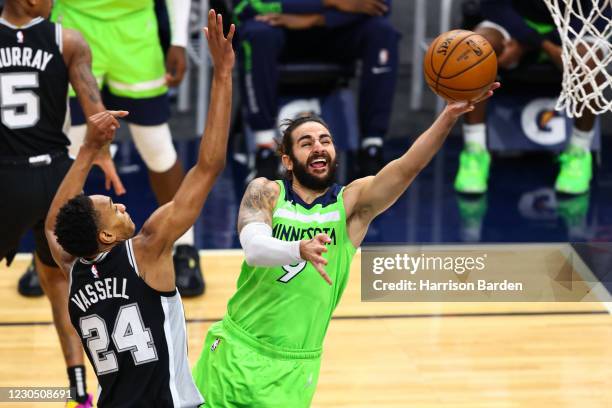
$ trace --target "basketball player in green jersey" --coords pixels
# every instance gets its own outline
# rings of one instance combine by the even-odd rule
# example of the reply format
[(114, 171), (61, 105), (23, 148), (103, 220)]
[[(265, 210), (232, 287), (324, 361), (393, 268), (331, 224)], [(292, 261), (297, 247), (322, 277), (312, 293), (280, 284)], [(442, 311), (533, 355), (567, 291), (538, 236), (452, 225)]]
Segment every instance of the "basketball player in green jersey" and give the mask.
[[(311, 116), (288, 122), (279, 148), (282, 161), (288, 176), (286, 180), (274, 182), (261, 177), (250, 182), (242, 200), (238, 220), (238, 228), (245, 258), (237, 284), (237, 291), (229, 301), (226, 315), (222, 321), (212, 325), (205, 340), (201, 355), (193, 371), (194, 379), (205, 399), (207, 407), (300, 408), (310, 405), (318, 379), (323, 340), (331, 318), (348, 281), (350, 265), (356, 249), (361, 243), (372, 220), (395, 202), (439, 149), (460, 115), (474, 109), (473, 103), (455, 102), (448, 105), (433, 124), (404, 155), (385, 166), (377, 175), (358, 179), (343, 188), (333, 183), (336, 160), (336, 152), (330, 131), (321, 119)], [(483, 99), (489, 97), (500, 84), (494, 83)]]

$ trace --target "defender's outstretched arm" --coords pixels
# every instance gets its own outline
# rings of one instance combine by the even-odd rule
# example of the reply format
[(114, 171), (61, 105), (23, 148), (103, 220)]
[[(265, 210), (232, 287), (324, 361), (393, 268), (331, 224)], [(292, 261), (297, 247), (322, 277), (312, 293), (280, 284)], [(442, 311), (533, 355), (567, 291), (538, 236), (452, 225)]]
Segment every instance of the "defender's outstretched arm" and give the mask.
[(52, 255), (57, 264), (67, 273), (74, 258), (73, 256), (64, 251), (57, 241), (54, 230), (58, 213), (62, 206), (69, 200), (82, 192), (87, 177), (96, 157), (102, 149), (112, 141), (115, 131), (120, 126), (116, 118), (125, 116), (129, 113), (125, 111), (103, 111), (88, 118), (88, 132), (85, 140), (76, 158), (62, 182), (53, 200), (45, 221), (45, 232)]
[(148, 247), (160, 253), (171, 249), (175, 241), (194, 224), (215, 181), (224, 168), (225, 163), (230, 122), (232, 95), (232, 73), (235, 57), (232, 47), (232, 40), (236, 27), (232, 25), (226, 39), (223, 33), (222, 17), (211, 10), (208, 17), (208, 26), (205, 30), (214, 66), (211, 99), (204, 133), (200, 145), (198, 160), (196, 164), (186, 175), (172, 201), (164, 205), (154, 212), (144, 225), (141, 234), (147, 239)]
[[(86, 118), (89, 118), (96, 113), (103, 112), (105, 109), (96, 80), (92, 72), (92, 56), (89, 46), (83, 37), (78, 31), (66, 28), (62, 28), (63, 42), (63, 52), (64, 58), (68, 71), (69, 81), (75, 91)], [(99, 153), (93, 162), (100, 167), (105, 175), (105, 186), (108, 191), (112, 185), (117, 195), (121, 195), (125, 193), (125, 189), (118, 175), (110, 154), (109, 147), (105, 146)], [(79, 148), (83, 140), (71, 140), (72, 144)]]

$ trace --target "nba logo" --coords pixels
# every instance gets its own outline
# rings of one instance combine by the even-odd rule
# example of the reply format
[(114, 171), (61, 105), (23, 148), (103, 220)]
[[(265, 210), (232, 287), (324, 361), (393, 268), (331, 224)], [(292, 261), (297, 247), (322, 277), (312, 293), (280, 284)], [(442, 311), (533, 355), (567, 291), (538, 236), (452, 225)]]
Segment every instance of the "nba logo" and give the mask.
[(218, 346), (220, 342), (221, 339), (217, 338), (213, 343), (210, 348), (211, 352), (214, 352)]
[(95, 278), (99, 278), (99, 274), (95, 265), (96, 264), (92, 265), (91, 270), (92, 273)]
[(379, 52), (378, 60), (378, 64), (382, 66), (386, 65), (389, 61), (389, 51), (386, 49), (381, 49)]
[(17, 42), (19, 43), (23, 43), (24, 41), (24, 36), (22, 32), (23, 31), (18, 31), (16, 34), (17, 38)]

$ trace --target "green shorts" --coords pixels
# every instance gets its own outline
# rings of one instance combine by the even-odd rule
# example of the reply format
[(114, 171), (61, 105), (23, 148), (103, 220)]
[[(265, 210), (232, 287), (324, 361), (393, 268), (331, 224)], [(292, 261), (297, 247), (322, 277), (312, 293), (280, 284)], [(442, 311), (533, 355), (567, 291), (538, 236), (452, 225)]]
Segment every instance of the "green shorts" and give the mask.
[[(89, 44), (92, 51), (92, 71), (97, 80), (100, 87), (107, 85), (111, 93), (118, 96), (132, 98), (149, 98), (162, 95), (168, 91), (165, 82), (165, 69), (164, 58), (159, 39), (157, 21), (153, 7), (147, 8), (112, 21), (93, 18), (64, 5), (56, 4), (52, 14), (52, 20), (58, 22), (67, 28), (71, 28), (80, 32)], [(70, 96), (74, 96), (74, 92), (71, 88)]]
[(263, 343), (252, 337), (241, 329), (226, 316), (223, 321), (213, 324), (209, 330), (200, 357), (195, 366), (192, 373), (196, 385), (204, 397), (206, 407), (215, 408), (244, 408), (248, 407), (267, 408), (301, 408), (310, 406), (318, 380), (322, 350), (304, 351), (292, 351), (280, 349)]

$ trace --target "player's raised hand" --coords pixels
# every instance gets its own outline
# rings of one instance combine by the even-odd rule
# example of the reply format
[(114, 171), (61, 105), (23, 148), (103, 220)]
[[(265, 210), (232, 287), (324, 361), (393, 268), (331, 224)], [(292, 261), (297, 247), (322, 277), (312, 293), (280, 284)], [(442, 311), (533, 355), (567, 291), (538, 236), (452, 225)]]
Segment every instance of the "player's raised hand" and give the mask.
[(97, 149), (101, 149), (113, 140), (116, 129), (120, 127), (120, 125), (117, 119), (128, 115), (128, 111), (111, 111), (107, 110), (91, 115), (87, 120), (88, 130), (85, 139), (84, 144)]
[(462, 115), (475, 109), (475, 104), (476, 104), (491, 97), (496, 89), (497, 89), (502, 85), (498, 82), (493, 82), (486, 93), (478, 99), (474, 101), (459, 101), (449, 102), (445, 110), (448, 114), (449, 113), (452, 117), (457, 118)]
[(94, 160), (93, 164), (98, 166), (103, 172), (105, 176), (105, 186), (106, 190), (110, 190), (111, 186), (114, 190), (116, 195), (122, 195), (126, 193), (126, 190), (118, 174), (110, 152), (109, 146), (108, 144), (102, 148)]
[(332, 282), (324, 267), (329, 262), (321, 255), (325, 252), (327, 252), (326, 244), (330, 243), (331, 241), (330, 237), (326, 234), (321, 233), (316, 235), (315, 237), (309, 240), (302, 240), (300, 243), (300, 255), (303, 260), (310, 262), (330, 286)]
[(208, 15), (208, 26), (203, 29), (208, 42), (209, 49), (216, 72), (231, 72), (235, 61), (235, 54), (232, 46), (232, 42), (235, 31), (235, 26), (233, 23), (230, 27), (227, 37), (225, 37), (223, 30), (223, 22), (221, 13), (217, 15), (215, 11), (211, 9)]

